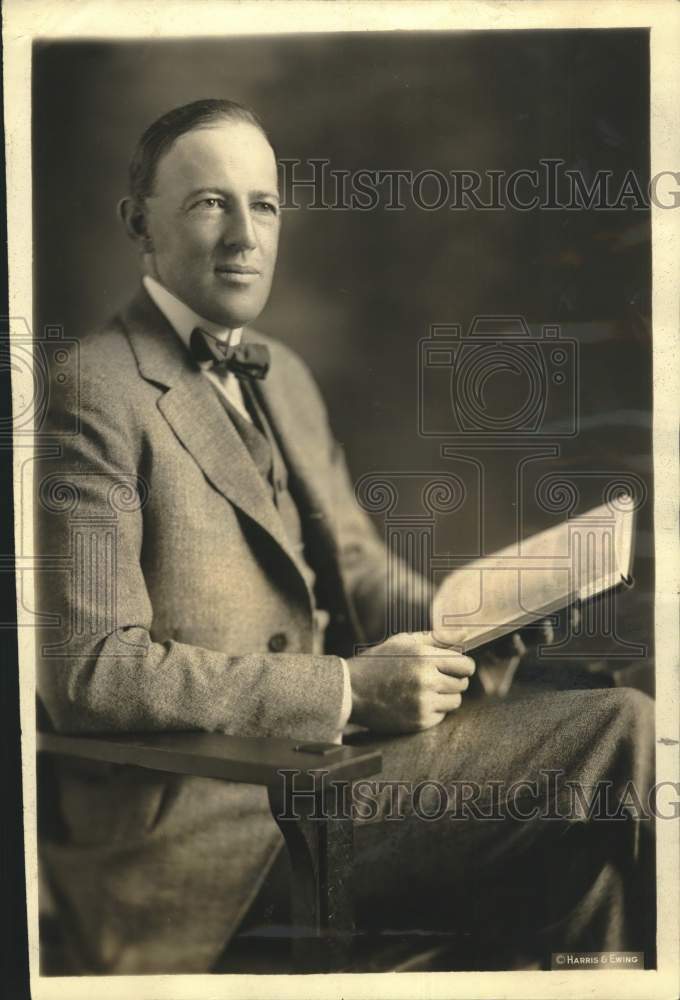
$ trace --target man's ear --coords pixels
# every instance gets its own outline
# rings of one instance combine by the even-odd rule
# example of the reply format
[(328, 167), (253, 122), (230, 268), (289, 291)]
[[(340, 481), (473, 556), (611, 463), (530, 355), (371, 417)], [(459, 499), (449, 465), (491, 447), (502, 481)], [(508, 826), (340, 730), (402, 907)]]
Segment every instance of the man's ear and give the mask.
[(142, 252), (149, 253), (153, 251), (153, 244), (148, 230), (145, 210), (134, 198), (127, 196), (118, 201), (117, 212), (123, 224), (129, 237), (138, 244)]

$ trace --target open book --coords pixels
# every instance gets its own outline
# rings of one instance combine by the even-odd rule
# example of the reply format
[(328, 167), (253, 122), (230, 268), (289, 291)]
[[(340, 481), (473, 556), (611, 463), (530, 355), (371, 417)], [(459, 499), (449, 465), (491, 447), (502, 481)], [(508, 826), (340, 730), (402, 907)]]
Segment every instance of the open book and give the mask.
[(635, 505), (630, 495), (624, 494), (612, 501), (488, 556), (477, 559), (448, 574), (435, 594), (432, 612), (432, 630), (435, 641), (465, 653), (562, 609), (579, 600), (584, 601), (630, 580), (635, 526)]

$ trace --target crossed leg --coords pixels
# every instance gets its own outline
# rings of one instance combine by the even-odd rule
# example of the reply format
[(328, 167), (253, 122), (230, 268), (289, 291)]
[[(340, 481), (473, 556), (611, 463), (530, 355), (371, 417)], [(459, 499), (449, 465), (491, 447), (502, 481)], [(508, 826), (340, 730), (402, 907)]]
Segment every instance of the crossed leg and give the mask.
[[(535, 955), (541, 963), (549, 963), (550, 951), (644, 950), (647, 968), (655, 963), (653, 818), (643, 818), (653, 781), (653, 701), (633, 689), (546, 691), (517, 686), (505, 702), (469, 699), (437, 727), (418, 734), (385, 739), (365, 734), (352, 739), (379, 747), (383, 755), (382, 792), (366, 796), (355, 820), (355, 894), (359, 927), (444, 933), (478, 949), (469, 955), (474, 968), (494, 963), (493, 949)], [(626, 804), (639, 814), (632, 818)]]
[[(384, 766), (376, 784), (356, 785), (352, 804), (355, 823), (354, 895), (358, 936), (372, 942), (391, 934), (435, 937), (451, 944), (459, 969), (509, 968), (519, 955), (548, 969), (552, 951), (644, 950), (647, 969), (655, 964), (655, 893), (653, 819), (627, 818), (621, 802), (647, 804), (653, 781), (653, 700), (633, 689), (551, 690), (516, 684), (505, 701), (471, 698), (434, 728), (417, 734), (381, 738), (365, 731), (348, 739), (381, 750)], [(286, 851), (281, 851), (245, 928), (289, 922), (290, 875)], [(228, 963), (220, 971), (242, 971)], [(589, 803), (596, 807), (588, 819)]]

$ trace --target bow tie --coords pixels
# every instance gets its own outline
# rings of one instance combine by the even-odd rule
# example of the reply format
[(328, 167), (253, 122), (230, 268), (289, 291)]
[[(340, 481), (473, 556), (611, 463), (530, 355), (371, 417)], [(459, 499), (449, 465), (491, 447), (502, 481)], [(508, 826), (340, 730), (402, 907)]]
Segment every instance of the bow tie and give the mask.
[(270, 362), (269, 350), (264, 344), (242, 343), (232, 347), (197, 326), (192, 332), (190, 344), (192, 353), (197, 362), (211, 361), (218, 374), (232, 373), (239, 378), (265, 379), (268, 371)]

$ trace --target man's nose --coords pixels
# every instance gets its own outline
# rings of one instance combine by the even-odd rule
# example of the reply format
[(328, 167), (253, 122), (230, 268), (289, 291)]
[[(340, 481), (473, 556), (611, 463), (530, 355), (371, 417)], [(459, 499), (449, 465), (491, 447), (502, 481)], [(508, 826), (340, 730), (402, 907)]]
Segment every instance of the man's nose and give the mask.
[(224, 227), (223, 242), (234, 249), (243, 250), (252, 250), (256, 248), (257, 242), (255, 230), (249, 206), (237, 206), (230, 215), (228, 224)]

